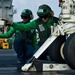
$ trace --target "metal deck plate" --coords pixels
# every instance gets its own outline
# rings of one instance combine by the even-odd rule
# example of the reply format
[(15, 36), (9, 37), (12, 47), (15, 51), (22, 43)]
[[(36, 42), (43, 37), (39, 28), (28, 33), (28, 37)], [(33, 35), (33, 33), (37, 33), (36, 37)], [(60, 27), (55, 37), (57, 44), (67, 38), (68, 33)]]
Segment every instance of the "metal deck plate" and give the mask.
[(15, 51), (12, 49), (8, 50), (4, 50), (0, 49), (0, 75), (51, 75), (49, 74), (54, 75), (66, 75), (64, 74), (68, 75), (75, 74), (75, 71), (73, 70), (59, 71), (54, 71), (50, 72), (52, 71), (48, 72), (22, 72), (20, 69), (22, 65), (23, 64), (18, 64), (17, 61), (17, 59)]

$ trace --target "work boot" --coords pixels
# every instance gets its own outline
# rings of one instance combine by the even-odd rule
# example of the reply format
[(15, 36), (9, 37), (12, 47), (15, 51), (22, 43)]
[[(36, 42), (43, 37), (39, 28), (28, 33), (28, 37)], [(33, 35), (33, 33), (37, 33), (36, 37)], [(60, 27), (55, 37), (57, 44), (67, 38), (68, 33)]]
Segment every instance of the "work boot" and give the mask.
[(17, 60), (18, 64), (24, 64), (26, 62), (23, 60), (18, 60), (18, 62)]

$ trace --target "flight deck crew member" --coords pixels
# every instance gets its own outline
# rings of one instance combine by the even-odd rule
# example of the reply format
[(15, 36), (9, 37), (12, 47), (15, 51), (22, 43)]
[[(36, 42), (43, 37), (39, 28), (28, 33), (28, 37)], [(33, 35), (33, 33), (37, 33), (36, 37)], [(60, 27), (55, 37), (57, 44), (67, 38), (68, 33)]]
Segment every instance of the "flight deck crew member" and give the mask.
[[(22, 24), (9, 21), (8, 20), (8, 24), (12, 24), (10, 25), (17, 30), (18, 29), (19, 30), (28, 31), (32, 29), (37, 29), (38, 31), (40, 40), (39, 45), (41, 46), (47, 39), (50, 35), (51, 33), (50, 34), (51, 30), (51, 26), (55, 24), (56, 22), (57, 24), (59, 19), (58, 18), (53, 16), (53, 14), (54, 14), (52, 10), (48, 5), (44, 4), (42, 5), (40, 5), (37, 12), (38, 18), (26, 24)], [(49, 53), (48, 50), (44, 50), (46, 51), (38, 58), (41, 59), (47, 59), (47, 57), (46, 57), (48, 54)]]

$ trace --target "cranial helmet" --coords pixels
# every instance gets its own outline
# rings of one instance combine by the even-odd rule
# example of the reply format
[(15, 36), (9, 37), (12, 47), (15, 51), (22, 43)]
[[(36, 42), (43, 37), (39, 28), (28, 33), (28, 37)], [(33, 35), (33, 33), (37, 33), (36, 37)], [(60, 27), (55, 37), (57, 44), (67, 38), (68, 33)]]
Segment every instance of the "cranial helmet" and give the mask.
[(28, 9), (24, 9), (21, 14), (21, 19), (23, 16), (27, 16), (31, 19), (29, 20), (33, 19), (33, 15), (31, 10)]
[(40, 6), (39, 7), (37, 13), (38, 16), (47, 15), (51, 16), (51, 15), (53, 11), (52, 10), (48, 5), (44, 4)]

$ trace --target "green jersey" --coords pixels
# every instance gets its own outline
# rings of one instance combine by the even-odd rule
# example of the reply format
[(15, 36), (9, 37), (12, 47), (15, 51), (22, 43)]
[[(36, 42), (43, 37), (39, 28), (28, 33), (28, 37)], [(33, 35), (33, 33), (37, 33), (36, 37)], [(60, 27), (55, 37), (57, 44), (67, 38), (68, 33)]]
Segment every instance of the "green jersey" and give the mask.
[[(36, 34), (35, 30), (26, 31), (20, 30), (15, 30), (15, 28), (11, 27), (9, 31), (3, 34), (0, 34), (0, 38), (9, 38), (14, 34), (15, 34), (15, 38), (19, 37), (20, 38), (24, 39), (26, 43), (30, 43), (35, 49), (37, 47), (37, 43)], [(21, 24), (21, 23), (20, 22), (20, 24)]]
[(14, 23), (13, 22), (12, 27), (14, 27), (14, 28), (19, 30), (28, 31), (32, 29), (37, 29), (39, 34), (41, 44), (43, 44), (50, 35), (51, 26), (55, 24), (56, 22), (57, 24), (59, 19), (55, 17), (52, 17), (52, 19), (51, 17), (49, 21), (45, 23), (39, 18), (35, 20), (33, 20), (33, 21), (26, 24)]

